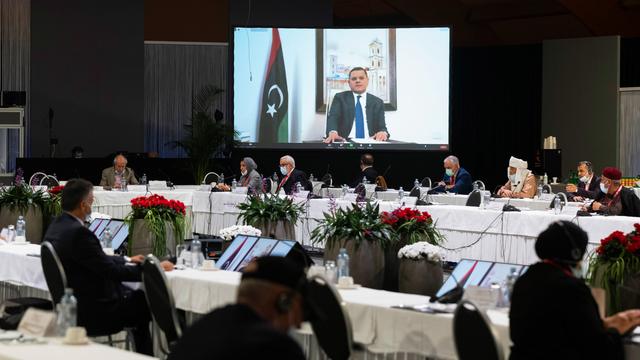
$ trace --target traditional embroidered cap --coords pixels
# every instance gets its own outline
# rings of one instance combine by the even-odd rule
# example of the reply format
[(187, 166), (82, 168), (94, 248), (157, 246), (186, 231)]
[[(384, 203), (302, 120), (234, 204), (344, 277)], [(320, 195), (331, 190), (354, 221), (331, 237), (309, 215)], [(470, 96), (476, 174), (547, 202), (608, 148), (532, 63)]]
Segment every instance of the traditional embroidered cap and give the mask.
[(527, 169), (528, 167), (528, 163), (525, 161), (512, 156), (511, 157), (509, 161), (509, 166), (520, 169)]
[(602, 175), (607, 178), (613, 180), (620, 180), (622, 176), (622, 175), (621, 171), (617, 168), (613, 167), (607, 167), (603, 169)]

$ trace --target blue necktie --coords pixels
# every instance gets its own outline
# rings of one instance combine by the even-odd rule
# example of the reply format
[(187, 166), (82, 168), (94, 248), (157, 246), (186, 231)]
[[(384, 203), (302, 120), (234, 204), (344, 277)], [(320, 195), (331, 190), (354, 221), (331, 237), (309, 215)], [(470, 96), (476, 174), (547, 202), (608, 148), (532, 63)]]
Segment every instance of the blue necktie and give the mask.
[(355, 109), (356, 134), (356, 138), (360, 139), (364, 138), (364, 117), (362, 107), (360, 101), (361, 96), (359, 95), (358, 94)]

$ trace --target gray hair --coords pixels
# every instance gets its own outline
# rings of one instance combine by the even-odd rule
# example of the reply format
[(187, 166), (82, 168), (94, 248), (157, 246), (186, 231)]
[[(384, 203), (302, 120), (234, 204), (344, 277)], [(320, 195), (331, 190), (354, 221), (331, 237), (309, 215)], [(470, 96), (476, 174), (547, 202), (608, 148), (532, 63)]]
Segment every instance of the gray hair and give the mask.
[(295, 162), (294, 158), (289, 155), (285, 155), (280, 158), (280, 160), (285, 160), (288, 164), (292, 164), (290, 165), (295, 168)]
[(589, 161), (580, 161), (579, 163), (578, 161), (578, 166), (579, 166), (583, 165), (587, 167), (587, 170), (589, 174), (593, 174), (593, 166), (591, 162)]
[(119, 157), (123, 158), (125, 162), (125, 167), (128, 162), (128, 159), (122, 154), (118, 154), (114, 157), (113, 162), (114, 166), (116, 162)]
[(443, 162), (449, 161), (454, 165), (459, 165), (459, 160), (456, 156), (452, 155), (450, 155), (446, 157)]
[(247, 169), (247, 172), (250, 172), (257, 169), (257, 165), (254, 160), (250, 157), (246, 157), (242, 159), (242, 163), (243, 161)]

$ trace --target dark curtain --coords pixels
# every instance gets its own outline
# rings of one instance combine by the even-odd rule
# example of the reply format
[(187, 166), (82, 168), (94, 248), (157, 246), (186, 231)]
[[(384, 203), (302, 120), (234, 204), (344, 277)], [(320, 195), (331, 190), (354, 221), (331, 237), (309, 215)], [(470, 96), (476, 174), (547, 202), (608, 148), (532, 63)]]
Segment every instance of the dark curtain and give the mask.
[(640, 38), (625, 38), (621, 39), (620, 59), (620, 87), (640, 87)]

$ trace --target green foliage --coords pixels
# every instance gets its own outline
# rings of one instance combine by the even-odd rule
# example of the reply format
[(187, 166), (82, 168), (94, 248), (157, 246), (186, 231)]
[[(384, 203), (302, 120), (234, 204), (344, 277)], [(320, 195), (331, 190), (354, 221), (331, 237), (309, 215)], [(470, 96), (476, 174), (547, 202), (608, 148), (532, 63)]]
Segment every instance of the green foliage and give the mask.
[(169, 144), (176, 148), (182, 148), (190, 159), (193, 174), (196, 183), (200, 182), (208, 171), (209, 163), (210, 158), (220, 150), (226, 142), (232, 142), (237, 135), (232, 126), (222, 121), (216, 121), (212, 115), (211, 108), (217, 96), (225, 91), (212, 85), (207, 85), (200, 90), (193, 100), (192, 107), (192, 116), (191, 123), (183, 126), (186, 134), (182, 140), (174, 141)]
[(29, 208), (33, 206), (41, 209), (43, 219), (43, 232), (48, 226), (52, 217), (61, 214), (60, 194), (51, 194), (42, 190), (35, 190), (30, 186), (23, 182), (14, 186), (4, 187), (0, 188), (0, 208), (5, 208), (11, 211), (16, 211), (19, 213), (26, 214)]
[(390, 225), (385, 223), (380, 219), (379, 212), (379, 205), (374, 205), (370, 202), (366, 202), (365, 204), (361, 205), (353, 203), (348, 209), (337, 208), (334, 213), (324, 213), (324, 218), (311, 233), (311, 239), (314, 244), (320, 244), (325, 243), (325, 246), (339, 241), (343, 239), (349, 239), (355, 241), (357, 247), (362, 241), (369, 241), (380, 244), (382, 248), (386, 248), (393, 242), (397, 240), (397, 236)]
[(303, 205), (295, 203), (291, 197), (281, 197), (271, 194), (264, 194), (262, 195), (251, 195), (247, 197), (247, 201), (236, 206), (240, 209), (239, 220), (243, 220), (243, 224), (249, 225), (260, 228), (268, 222), (286, 221), (295, 226), (304, 210)]

